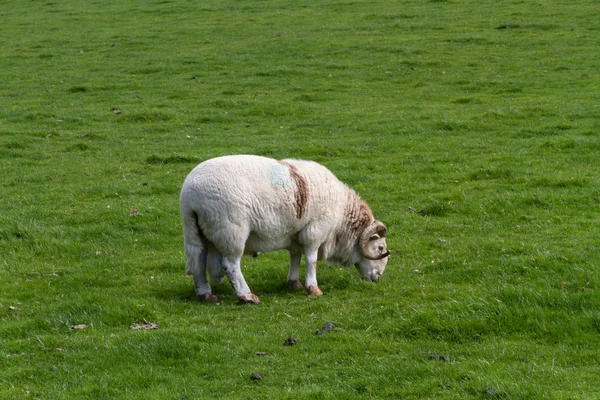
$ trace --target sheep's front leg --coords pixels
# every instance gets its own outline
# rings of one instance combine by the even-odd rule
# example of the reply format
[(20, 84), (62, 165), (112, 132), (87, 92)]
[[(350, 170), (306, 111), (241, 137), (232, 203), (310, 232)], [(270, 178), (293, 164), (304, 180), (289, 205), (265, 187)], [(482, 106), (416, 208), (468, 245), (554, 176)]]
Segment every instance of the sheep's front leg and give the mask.
[(299, 276), (299, 269), (301, 258), (301, 253), (296, 253), (289, 251), (290, 259), (290, 268), (288, 273), (287, 282), (288, 287), (295, 289), (302, 289), (303, 285), (300, 283)]
[(317, 258), (318, 250), (307, 250), (305, 255), (306, 257), (306, 272), (305, 291), (307, 295), (312, 296), (319, 296), (323, 294), (321, 290), (318, 287), (316, 276), (317, 262)]
[(252, 294), (241, 272), (240, 263), (241, 259), (241, 255), (237, 256), (227, 256), (223, 258), (223, 269), (228, 278), (237, 297), (242, 303), (246, 303), (259, 304), (259, 298), (253, 294)]

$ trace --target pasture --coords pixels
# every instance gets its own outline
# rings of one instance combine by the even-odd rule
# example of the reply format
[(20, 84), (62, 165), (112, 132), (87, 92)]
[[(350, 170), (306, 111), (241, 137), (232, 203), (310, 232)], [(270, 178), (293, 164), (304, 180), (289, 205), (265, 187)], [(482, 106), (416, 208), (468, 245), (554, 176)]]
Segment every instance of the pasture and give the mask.
[[(389, 399), (600, 399), (600, 21), (597, 3), (583, 0), (495, 1), (234, 0), (62, 1), (4, 0), (0, 12), (0, 398), (7, 399)], [(313, 299), (286, 289), (287, 252), (276, 252), (242, 260), (245, 279), (262, 302), (257, 306), (239, 305), (227, 281), (212, 287), (220, 303), (203, 305), (194, 301), (192, 279), (185, 275), (178, 199), (182, 181), (195, 165), (210, 157), (240, 153), (319, 161), (358, 192), (388, 229), (389, 266), (378, 284), (361, 281), (356, 270), (319, 264), (318, 280), (324, 295)], [(131, 329), (142, 322), (156, 324), (157, 329)], [(328, 321), (337, 329), (314, 335)], [(283, 346), (291, 336), (297, 344)]]

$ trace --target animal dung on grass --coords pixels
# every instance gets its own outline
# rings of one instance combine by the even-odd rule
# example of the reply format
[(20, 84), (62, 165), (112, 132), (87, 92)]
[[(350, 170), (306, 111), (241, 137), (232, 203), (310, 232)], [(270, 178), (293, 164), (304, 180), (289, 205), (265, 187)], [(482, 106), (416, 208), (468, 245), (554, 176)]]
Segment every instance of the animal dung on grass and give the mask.
[(316, 276), (317, 261), (322, 260), (332, 264), (356, 267), (364, 280), (378, 281), (385, 270), (390, 253), (386, 244), (386, 226), (375, 218), (366, 203), (351, 189), (335, 177), (331, 171), (316, 162), (291, 159), (279, 160), (251, 155), (232, 155), (207, 160), (192, 170), (184, 181), (180, 196), (180, 208), (182, 220), (187, 274), (193, 275), (197, 299), (213, 299), (208, 279), (217, 284), (227, 275), (237, 298), (244, 303), (259, 303), (258, 297), (252, 293), (243, 276), (240, 265), (242, 255), (285, 249), (290, 253), (290, 267), (287, 278), (290, 287), (302, 287), (299, 282), (299, 269), (302, 253), (306, 260), (305, 292), (312, 297), (321, 295)]
[(254, 381), (261, 380), (262, 380), (262, 376), (257, 372), (253, 372), (250, 378), (250, 379)]
[(436, 360), (446, 362), (450, 362), (450, 356), (446, 355), (431, 354), (429, 357), (429, 360)]
[(157, 329), (158, 327), (158, 325), (154, 323), (150, 323), (144, 322), (146, 323), (135, 323), (130, 326), (131, 329), (136, 330), (148, 330)]

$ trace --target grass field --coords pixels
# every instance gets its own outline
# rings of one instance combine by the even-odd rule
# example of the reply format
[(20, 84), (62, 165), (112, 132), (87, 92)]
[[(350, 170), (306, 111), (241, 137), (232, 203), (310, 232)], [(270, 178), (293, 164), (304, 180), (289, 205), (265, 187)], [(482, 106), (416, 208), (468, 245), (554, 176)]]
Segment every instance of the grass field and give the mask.
[[(357, 399), (600, 399), (600, 19), (595, 1), (407, 1), (359, 0), (287, 1), (40, 1), (4, 0), (0, 12), (0, 399)], [(262, 301), (258, 306), (240, 306), (227, 282), (212, 287), (220, 304), (195, 303), (191, 278), (185, 275), (178, 198), (183, 179), (196, 164), (214, 156), (237, 153), (310, 159), (322, 163), (356, 190), (388, 228), (388, 244), (393, 253), (382, 280), (376, 284), (361, 281), (356, 270), (320, 265), (318, 276), (324, 295), (314, 299), (286, 289), (287, 253), (276, 252), (242, 260), (246, 281)], [(157, 323), (158, 330), (133, 330), (132, 323)], [(338, 328), (322, 335), (313, 335), (327, 321)], [(298, 338), (295, 346), (282, 345), (288, 336)], [(249, 379), (257, 371), (263, 380)]]

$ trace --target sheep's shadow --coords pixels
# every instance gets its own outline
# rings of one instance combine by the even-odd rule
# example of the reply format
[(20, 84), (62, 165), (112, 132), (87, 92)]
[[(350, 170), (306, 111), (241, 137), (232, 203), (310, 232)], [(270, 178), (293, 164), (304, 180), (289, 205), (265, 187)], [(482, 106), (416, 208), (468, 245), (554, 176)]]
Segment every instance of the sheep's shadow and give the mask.
[[(253, 293), (260, 298), (267, 297), (275, 300), (306, 297), (303, 289), (295, 289), (289, 288), (286, 281), (289, 265), (289, 261), (284, 251), (270, 253), (270, 256), (256, 258), (247, 256), (243, 259), (243, 273), (247, 283)], [(352, 272), (352, 268), (340, 268), (344, 270), (350, 270), (350, 273), (343, 271), (339, 271), (340, 267), (319, 262), (318, 269), (319, 286), (325, 293), (334, 290), (344, 290), (352, 285), (351, 280), (356, 278)], [(155, 293), (155, 297), (164, 300), (180, 302), (197, 302), (194, 290), (193, 278), (188, 276), (181, 283), (174, 286), (163, 287)], [(223, 303), (237, 303), (238, 301), (226, 276), (221, 283), (215, 284), (211, 282), (212, 293)], [(302, 277), (305, 266), (301, 264), (300, 272)]]
[[(287, 286), (284, 275), (283, 279), (269, 279), (265, 281), (258, 282), (248, 279), (248, 283), (253, 293), (259, 297), (263, 296), (267, 297), (280, 299), (292, 296), (304, 296), (304, 291), (300, 289), (292, 289)], [(158, 299), (164, 301), (185, 302), (198, 302), (194, 289), (193, 278), (190, 277), (183, 282), (176, 285), (166, 286), (155, 289), (153, 296)], [(211, 283), (211, 291), (219, 300), (219, 302), (232, 303), (237, 303), (239, 302), (227, 278), (224, 278), (222, 282), (217, 284)]]
[[(265, 297), (274, 300), (278, 300), (294, 298), (302, 299), (307, 297), (303, 289), (294, 289), (289, 287), (286, 282), (287, 275), (284, 273), (260, 273), (258, 277), (253, 274), (247, 274), (246, 280), (252, 292), (260, 298)], [(161, 300), (180, 302), (198, 302), (195, 295), (194, 288), (193, 279), (191, 276), (180, 284), (159, 288), (153, 296)], [(328, 274), (319, 281), (320, 288), (325, 292), (330, 292), (334, 290), (345, 290), (350, 286), (352, 277), (346, 276), (337, 276), (334, 274)], [(224, 278), (222, 282), (217, 284), (211, 283), (212, 293), (219, 299), (219, 303), (239, 303), (227, 278)]]

